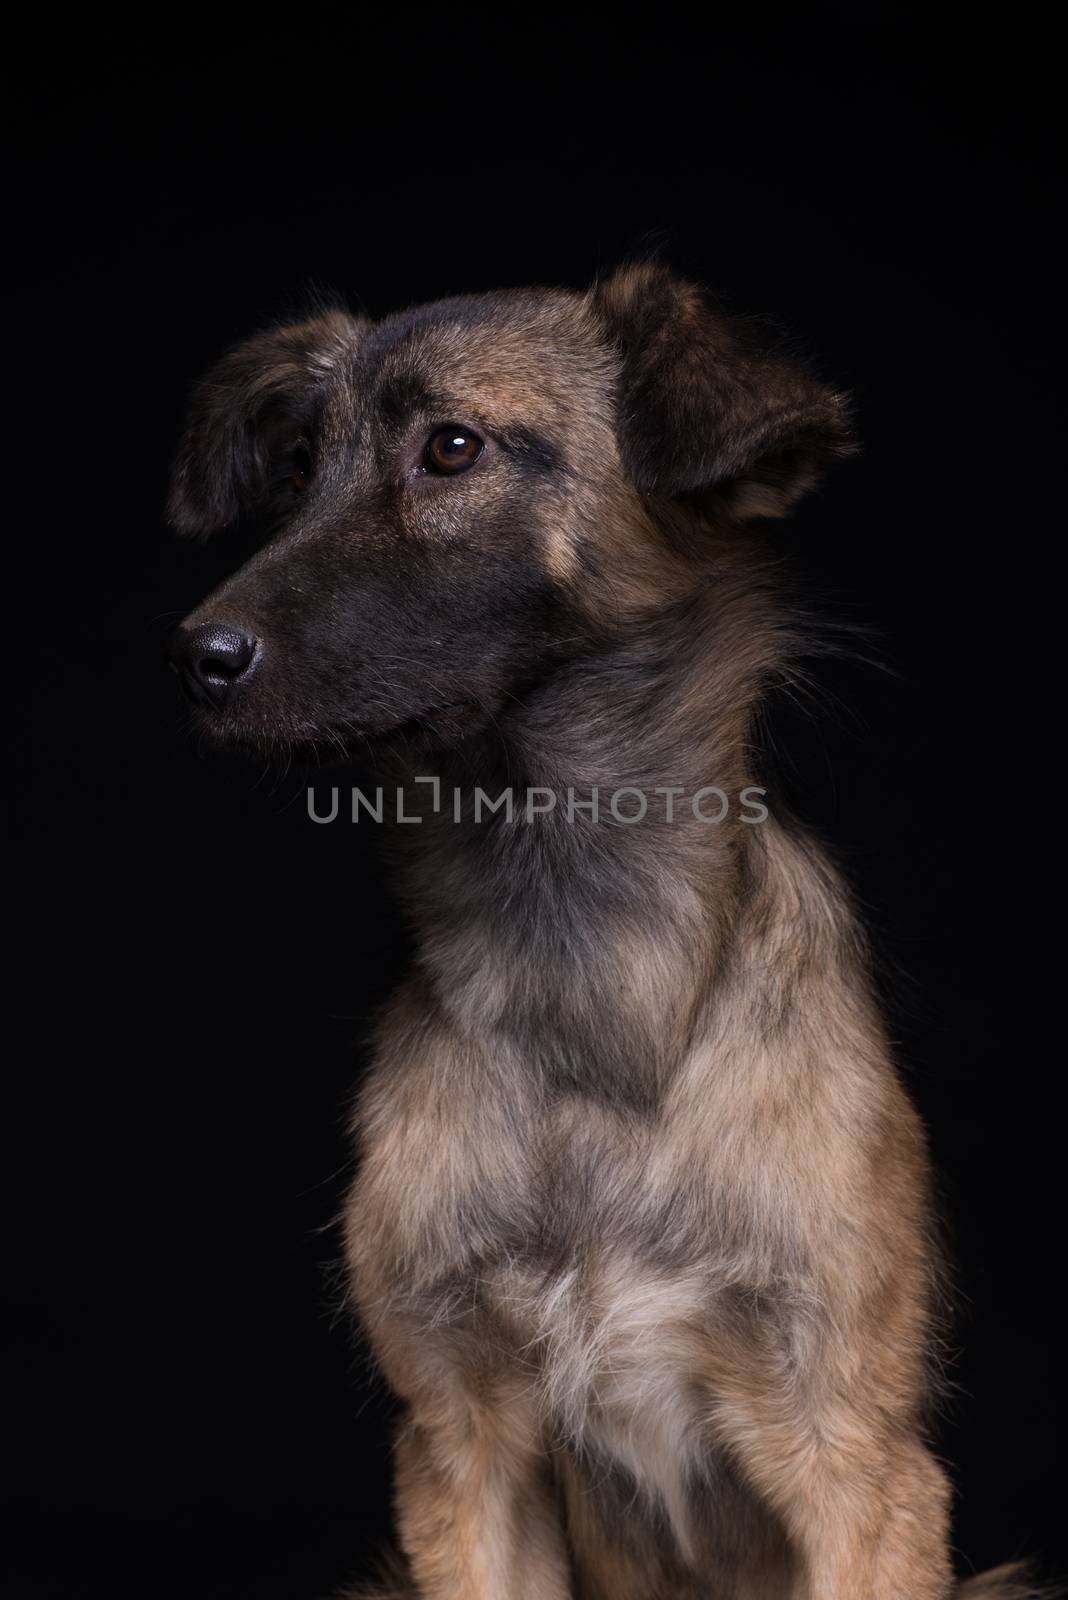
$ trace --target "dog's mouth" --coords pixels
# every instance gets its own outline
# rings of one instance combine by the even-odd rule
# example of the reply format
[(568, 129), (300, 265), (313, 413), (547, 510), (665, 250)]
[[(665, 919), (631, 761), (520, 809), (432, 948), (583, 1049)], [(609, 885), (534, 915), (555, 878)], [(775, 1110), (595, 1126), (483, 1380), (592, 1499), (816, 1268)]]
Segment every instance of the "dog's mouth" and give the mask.
[(185, 698), (193, 707), (196, 727), (212, 745), (237, 752), (248, 751), (275, 758), (321, 761), (406, 750), (412, 754), (455, 744), (489, 721), (490, 713), (474, 699), (464, 697), (430, 702), (394, 721), (342, 717), (316, 720), (284, 715), (273, 719), (269, 713), (252, 717), (239, 703), (219, 709), (186, 691)]
[(445, 702), (436, 702), (405, 718), (393, 726), (374, 733), (368, 733), (366, 737), (377, 740), (394, 741), (430, 738), (440, 734), (455, 735), (471, 729), (475, 722), (485, 720), (487, 715), (475, 700), (458, 699)]

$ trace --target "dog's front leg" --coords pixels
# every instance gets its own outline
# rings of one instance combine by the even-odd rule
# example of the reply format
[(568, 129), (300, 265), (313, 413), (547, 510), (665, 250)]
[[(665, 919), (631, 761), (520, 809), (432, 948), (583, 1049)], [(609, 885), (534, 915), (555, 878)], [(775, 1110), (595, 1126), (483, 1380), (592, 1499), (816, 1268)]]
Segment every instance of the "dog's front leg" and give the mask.
[(815, 1416), (789, 1387), (766, 1383), (725, 1386), (716, 1402), (717, 1435), (755, 1488), (778, 1515), (802, 1565), (796, 1600), (949, 1600), (953, 1585), (948, 1556), (948, 1489), (944, 1473), (921, 1442), (906, 1426), (875, 1433), (869, 1419), (846, 1402)]
[(399, 1430), (396, 1447), (396, 1500), (400, 1538), (420, 1596), (427, 1600), (569, 1600), (570, 1580), (548, 1456), (543, 1447), (531, 1398), (519, 1381), (489, 1382), (475, 1395), (464, 1380), (454, 1374), (441, 1386), (420, 1390)]

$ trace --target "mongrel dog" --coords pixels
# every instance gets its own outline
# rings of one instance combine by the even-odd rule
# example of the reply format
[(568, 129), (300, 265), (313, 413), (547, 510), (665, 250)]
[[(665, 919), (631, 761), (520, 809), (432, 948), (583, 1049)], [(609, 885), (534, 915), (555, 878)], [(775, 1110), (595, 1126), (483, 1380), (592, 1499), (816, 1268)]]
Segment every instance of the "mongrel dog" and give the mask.
[[(954, 1588), (949, 1555), (947, 1478), (925, 1444), (922, 1425), (934, 1273), (924, 1136), (895, 1072), (871, 994), (863, 941), (839, 878), (810, 839), (774, 817), (755, 827), (733, 812), (713, 827), (683, 798), (632, 823), (593, 806), (593, 791), (740, 790), (750, 783), (753, 718), (764, 691), (797, 660), (797, 631), (779, 601), (759, 522), (783, 514), (850, 443), (844, 401), (658, 265), (638, 265), (582, 293), (536, 289), (449, 300), (374, 323), (336, 309), (259, 335), (227, 355), (198, 389), (175, 471), (169, 514), (180, 533), (203, 536), (250, 518), (271, 537), (175, 634), (170, 656), (211, 734), (269, 751), (373, 741), (388, 760), (465, 792), (460, 823), (445, 803), (404, 834), (403, 887), (420, 936), (415, 968), (383, 1018), (356, 1120), (361, 1161), (345, 1227), (353, 1297), (383, 1372), (407, 1408), (396, 1442), (396, 1504), (403, 1561), (389, 1592), (438, 1600), (926, 1599), (1030, 1594), (1007, 1568)], [(471, 786), (535, 786), (576, 801), (546, 813), (472, 816)]]

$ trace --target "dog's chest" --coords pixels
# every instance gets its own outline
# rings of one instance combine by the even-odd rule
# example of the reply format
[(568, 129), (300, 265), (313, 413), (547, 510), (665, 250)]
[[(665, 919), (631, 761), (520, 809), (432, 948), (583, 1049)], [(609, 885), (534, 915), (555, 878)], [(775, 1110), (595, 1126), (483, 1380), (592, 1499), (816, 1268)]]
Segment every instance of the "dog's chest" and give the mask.
[(670, 1521), (681, 1550), (690, 1545), (688, 1488), (708, 1443), (703, 1437), (702, 1353), (716, 1315), (718, 1271), (714, 1236), (702, 1227), (700, 1238), (679, 1236), (681, 1208), (653, 1174), (664, 1170), (658, 1124), (628, 1118), (582, 1096), (521, 1104), (523, 1081), (512, 1076), (507, 1097), (489, 1074), (425, 1072), (416, 1081), (398, 1074), (369, 1108), (364, 1172), (352, 1206), (353, 1234), (368, 1237), (383, 1258), (364, 1269), (368, 1296), (384, 1291), (422, 1342), (459, 1354), (465, 1371), (506, 1358), (528, 1376), (552, 1436), (620, 1466)]
[(670, 1250), (671, 1228), (649, 1186), (650, 1159), (658, 1137), (654, 1125), (624, 1127), (615, 1114), (578, 1098), (558, 1105), (546, 1121), (536, 1163), (533, 1207), (538, 1229), (534, 1248), (512, 1250), (479, 1267), (477, 1301), (498, 1340), (503, 1337), (539, 1392), (540, 1410), (557, 1440), (619, 1466), (672, 1523), (680, 1550), (691, 1546), (688, 1479), (701, 1449), (700, 1351), (714, 1308), (715, 1293), (707, 1259), (694, 1266), (694, 1253)]
[(658, 1266), (643, 1256), (614, 1246), (601, 1250), (593, 1238), (579, 1258), (560, 1266), (501, 1262), (484, 1280), (481, 1295), (497, 1326), (506, 1329), (517, 1358), (529, 1368), (554, 1439), (624, 1468), (631, 1480), (670, 1520), (681, 1552), (691, 1547), (689, 1479), (707, 1443), (701, 1437), (700, 1335), (709, 1315), (707, 1278), (703, 1272)]

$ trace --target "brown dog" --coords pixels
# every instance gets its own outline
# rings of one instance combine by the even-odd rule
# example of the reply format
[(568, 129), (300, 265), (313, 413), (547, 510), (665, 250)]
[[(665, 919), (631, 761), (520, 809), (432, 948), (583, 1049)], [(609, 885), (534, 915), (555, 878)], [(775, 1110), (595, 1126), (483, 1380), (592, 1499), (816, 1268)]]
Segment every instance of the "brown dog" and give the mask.
[(813, 842), (760, 807), (749, 737), (760, 696), (796, 662), (799, 646), (761, 545), (760, 519), (781, 515), (850, 444), (843, 401), (658, 266), (636, 266), (583, 293), (531, 290), (447, 301), (372, 324), (336, 310), (255, 338), (224, 359), (198, 391), (175, 473), (170, 515), (180, 532), (204, 535), (245, 518), (272, 537), (176, 634), (171, 657), (211, 734), (273, 750), (369, 742), (404, 782), (401, 874), (420, 940), (415, 969), (386, 1014), (357, 1118), (361, 1163), (346, 1222), (353, 1295), (383, 1371), (408, 1408), (397, 1442), (396, 1501), (404, 1566), (394, 1592), (437, 1600), (934, 1600), (1030, 1594), (1006, 1569), (955, 1589), (948, 1552), (946, 1480), (921, 1434), (934, 1272), (923, 1133), (896, 1076), (870, 992), (863, 939), (840, 881)]

